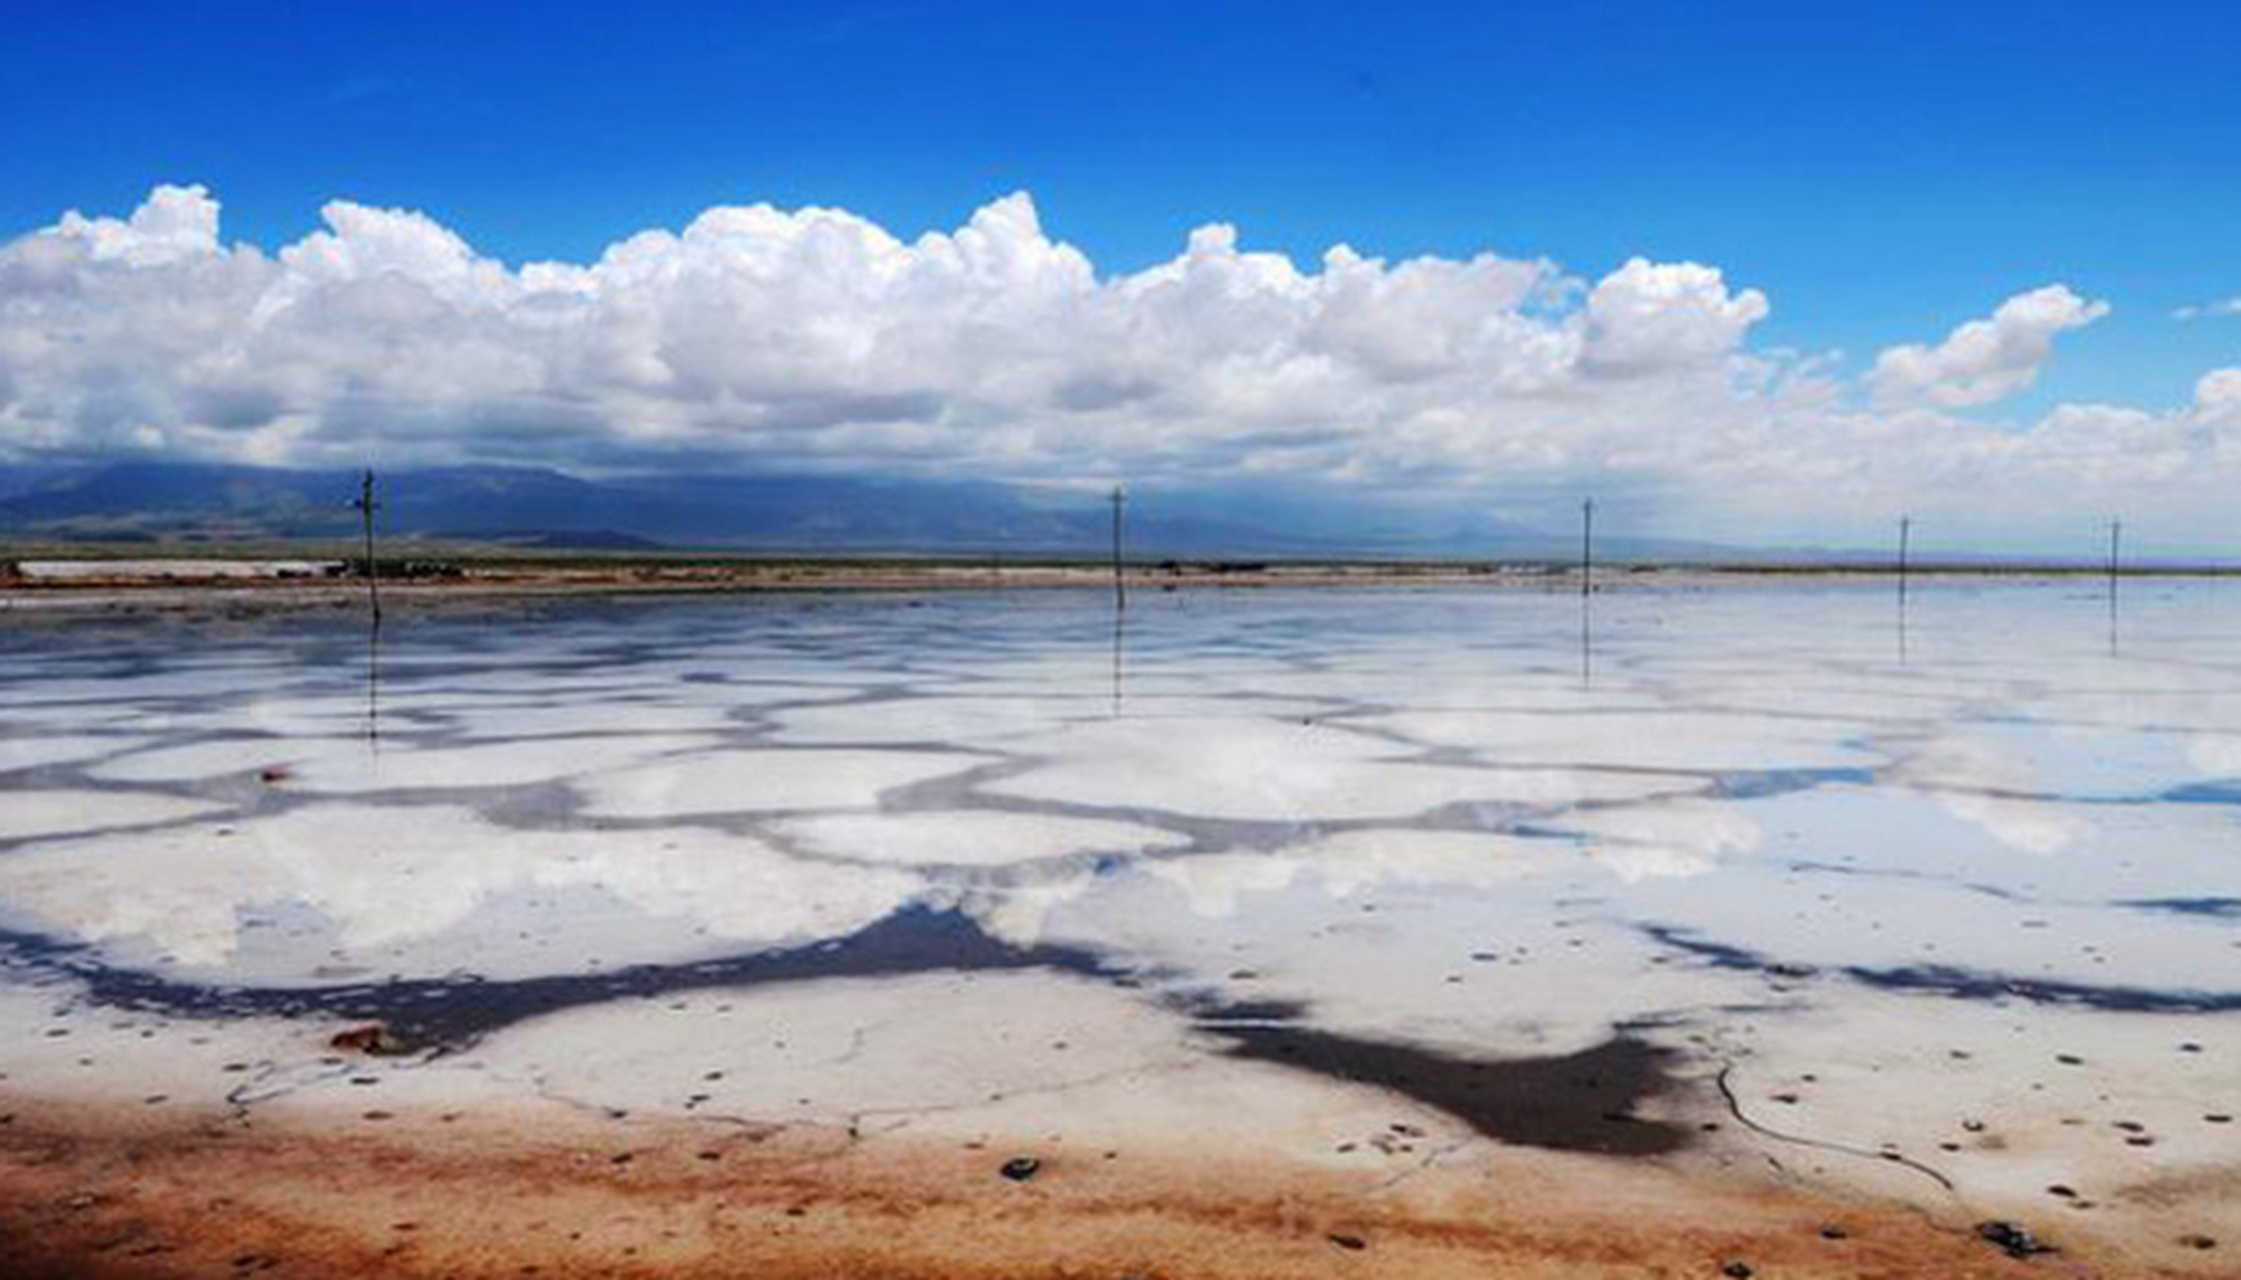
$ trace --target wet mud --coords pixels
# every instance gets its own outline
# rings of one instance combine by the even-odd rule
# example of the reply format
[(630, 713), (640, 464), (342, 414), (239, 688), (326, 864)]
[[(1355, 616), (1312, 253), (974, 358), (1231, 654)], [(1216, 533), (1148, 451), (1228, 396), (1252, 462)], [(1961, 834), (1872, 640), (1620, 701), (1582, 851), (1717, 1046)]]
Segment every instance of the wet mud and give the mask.
[[(1753, 1274), (1799, 1277), (2011, 1277), (2030, 1273), (1964, 1223), (1749, 1183), (1588, 1157), (1517, 1154), (1392, 1185), (1325, 1171), (1175, 1152), (846, 1140), (830, 1133), (649, 1125), (551, 1126), (534, 1138), (455, 1125), (368, 1135), (225, 1125), (122, 1132), (103, 1124), (18, 1120), (0, 1134), (0, 1271), (15, 1280), (161, 1280), (213, 1276), (491, 1280), (501, 1276), (919, 1280), (1087, 1276), (1240, 1280), (1301, 1275), (1629, 1277)], [(2069, 1275), (2112, 1275), (2089, 1249), (2060, 1255)], [(1006, 1174), (1032, 1158), (1031, 1178)]]

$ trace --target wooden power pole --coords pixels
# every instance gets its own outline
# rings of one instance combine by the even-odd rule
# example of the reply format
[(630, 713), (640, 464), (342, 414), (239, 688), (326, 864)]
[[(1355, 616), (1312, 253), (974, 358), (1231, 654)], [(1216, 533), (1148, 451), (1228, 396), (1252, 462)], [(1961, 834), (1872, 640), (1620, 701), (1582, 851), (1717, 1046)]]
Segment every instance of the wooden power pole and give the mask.
[(364, 556), (363, 569), (368, 587), (370, 604), (374, 620), (378, 623), (381, 614), (375, 546), (375, 515), (380, 506), (375, 493), (375, 474), (369, 467), (362, 474), (360, 494), (350, 505), (362, 515)]
[(1595, 501), (1587, 498), (1582, 504), (1581, 583), (1582, 596), (1590, 594), (1592, 587), (1593, 549), (1593, 532)]
[(1899, 523), (1899, 533), (1897, 571), (1899, 594), (1902, 600), (1906, 597), (1908, 588), (1908, 577), (1910, 569), (1910, 550), (1912, 521), (1910, 516), (1902, 516)]

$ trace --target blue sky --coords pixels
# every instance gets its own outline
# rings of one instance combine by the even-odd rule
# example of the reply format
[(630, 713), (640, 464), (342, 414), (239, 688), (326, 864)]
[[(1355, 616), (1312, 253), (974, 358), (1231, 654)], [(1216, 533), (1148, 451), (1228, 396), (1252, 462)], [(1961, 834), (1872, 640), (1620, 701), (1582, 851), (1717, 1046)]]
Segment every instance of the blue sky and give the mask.
[(328, 199), (422, 211), (492, 258), (584, 260), (643, 227), (679, 228), (712, 204), (835, 205), (908, 237), (954, 226), (1008, 191), (1032, 191), (1048, 235), (1081, 248), (1106, 276), (1172, 259), (1195, 225), (1235, 223), (1243, 248), (1284, 251), (1308, 269), (1337, 241), (1373, 255), (1548, 257), (1590, 283), (1631, 257), (1707, 263), (1771, 301), (1750, 347), (1838, 353), (1854, 375), (1892, 344), (1930, 343), (2015, 294), (2056, 282), (2111, 307), (2001, 408), (2020, 423), (2067, 402), (2117, 402), (2159, 412), (2186, 405), (2206, 370), (2241, 363), (2241, 318), (2174, 321), (2174, 308), (2241, 295), (2240, 4), (2054, 4), (738, 4), (138, 4), (14, 2), (0, 38), (0, 234), (30, 233), (69, 209), (123, 216), (158, 182), (206, 184), (224, 203), (224, 237), (274, 248), (312, 232)]

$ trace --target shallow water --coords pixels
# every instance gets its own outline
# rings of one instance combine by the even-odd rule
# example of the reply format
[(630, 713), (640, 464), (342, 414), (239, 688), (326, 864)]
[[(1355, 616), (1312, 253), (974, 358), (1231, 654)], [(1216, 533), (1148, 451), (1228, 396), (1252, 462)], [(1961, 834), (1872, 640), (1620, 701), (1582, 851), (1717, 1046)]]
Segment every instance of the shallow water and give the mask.
[[(801, 986), (830, 1022), (832, 980), (859, 982), (866, 1020), (910, 974), (1045, 973), (1159, 1017), (1141, 1060), (1243, 1059), (1392, 1092), (1499, 1141), (1620, 1153), (1673, 1150), (1700, 1128), (1674, 1082), (1717, 1080), (1736, 1108), (1779, 1107), (1789, 1132), (1950, 1180), (2007, 1176), (1955, 1140), (1961, 1119), (1995, 1114), (2033, 1168), (2087, 1157), (2033, 1133), (2064, 1122), (2162, 1141), (2114, 1155), (2173, 1166), (2231, 1161), (2232, 1132), (2212, 1127), (2241, 1086), (2241, 588), (2216, 582), (2128, 581), (2117, 612), (2098, 583), (1918, 582), (1903, 611), (1887, 584), (1804, 581), (1603, 591), (1353, 589), (1136, 593), (1121, 617), (1094, 591), (610, 601), (441, 608), (393, 616), (377, 638), (352, 616), (53, 621), (0, 629), (0, 940), (9, 982), (93, 1015), (158, 1015), (169, 1033), (215, 1018), (383, 1019), (415, 1047), (504, 1061), (579, 1014), (589, 1027), (654, 995), (682, 1002)], [(941, 989), (919, 986), (913, 1016), (940, 1018)], [(1081, 1079), (1088, 1044), (1049, 1078)]]

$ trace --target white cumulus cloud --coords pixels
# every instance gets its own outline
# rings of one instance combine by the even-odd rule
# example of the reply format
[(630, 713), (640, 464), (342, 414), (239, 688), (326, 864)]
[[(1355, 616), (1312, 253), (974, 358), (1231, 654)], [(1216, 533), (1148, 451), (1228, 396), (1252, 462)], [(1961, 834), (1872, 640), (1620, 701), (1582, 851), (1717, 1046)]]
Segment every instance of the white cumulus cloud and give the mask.
[(1949, 408), (1990, 403), (2030, 387), (2052, 355), (2054, 339), (2063, 332), (2080, 328), (2108, 314), (2108, 304), (2084, 299), (2062, 284), (2053, 284), (2008, 298), (1989, 318), (1968, 321), (1935, 346), (1908, 344), (1881, 351), (1870, 377), (1878, 396), (1894, 402), (1918, 401)]
[(1658, 264), (1636, 257), (1597, 283), (1587, 299), (1587, 359), (1602, 367), (1620, 370), (1651, 370), (1687, 366), (1717, 360), (1737, 347), (1750, 327), (1768, 314), (1767, 300), (1755, 289), (1731, 294), (1719, 269), (1694, 263)]
[(904, 241), (865, 219), (830, 208), (715, 207), (679, 231), (647, 231), (613, 245), (592, 263), (499, 264), (424, 214), (337, 201), (322, 209), (324, 228), (272, 254), (220, 242), (217, 203), (199, 187), (159, 187), (129, 219), (67, 217), (0, 250), (0, 421), (15, 452), (139, 449), (262, 461), (339, 461), (375, 447), (413, 459), (542, 457), (604, 466), (714, 456), (745, 464), (959, 466), (1020, 478), (1079, 469), (1392, 473), (1577, 462), (1599, 434), (1598, 386), (1718, 375), (1767, 306), (1756, 291), (1732, 292), (1715, 268), (1634, 260), (1590, 288), (1541, 260), (1424, 257), (1391, 263), (1338, 246), (1311, 272), (1281, 255), (1246, 250), (1228, 225), (1201, 226), (1176, 258), (1135, 273), (1101, 278), (1083, 253), (1048, 236), (1026, 194), (994, 200), (956, 230)]

